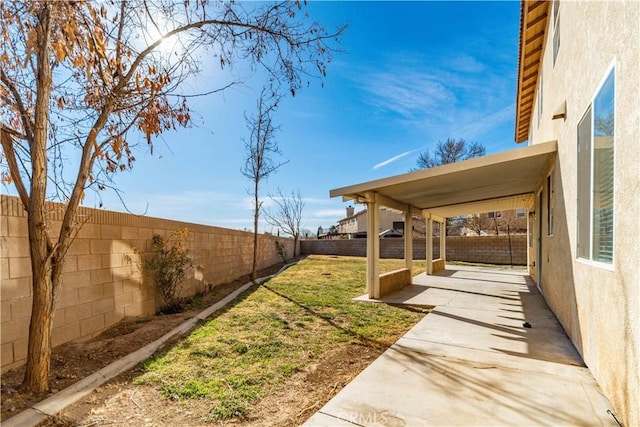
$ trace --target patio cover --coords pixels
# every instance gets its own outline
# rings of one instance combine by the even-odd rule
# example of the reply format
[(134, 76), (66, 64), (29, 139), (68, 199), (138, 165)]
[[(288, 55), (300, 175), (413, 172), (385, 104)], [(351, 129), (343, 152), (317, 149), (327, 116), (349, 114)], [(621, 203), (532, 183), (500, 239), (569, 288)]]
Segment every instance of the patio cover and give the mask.
[(442, 235), (445, 218), (458, 215), (524, 208), (530, 211), (535, 209), (535, 193), (544, 181), (557, 152), (557, 141), (551, 141), (505, 152), (441, 166), (331, 190), (331, 197), (342, 196), (344, 200), (352, 199), (359, 203), (366, 203), (369, 214), (367, 225), (367, 270), (366, 281), (369, 298), (377, 299), (410, 283), (413, 257), (413, 233), (406, 233), (404, 241), (405, 268), (379, 276), (379, 206), (385, 206), (405, 212), (405, 229), (412, 230), (412, 215), (420, 215), (426, 218), (426, 270), (429, 275), (443, 269), (446, 261), (446, 239), (440, 238), (439, 259), (433, 259), (433, 223), (440, 223), (440, 234)]
[(342, 196), (344, 200), (352, 199), (358, 202), (363, 203), (371, 200), (371, 195), (375, 194), (380, 204), (392, 208), (424, 215), (429, 213), (442, 217), (448, 217), (465, 214), (524, 208), (533, 210), (536, 190), (540, 187), (555, 157), (557, 146), (556, 140), (545, 143), (538, 144), (482, 157), (339, 188), (330, 191), (330, 197)]

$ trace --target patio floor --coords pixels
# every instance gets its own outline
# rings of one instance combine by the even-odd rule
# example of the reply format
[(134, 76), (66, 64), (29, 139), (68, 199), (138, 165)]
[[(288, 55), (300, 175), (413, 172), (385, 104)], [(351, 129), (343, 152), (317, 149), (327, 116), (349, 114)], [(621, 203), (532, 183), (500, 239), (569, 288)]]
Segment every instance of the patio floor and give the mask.
[[(437, 307), (410, 330), (304, 424), (308, 426), (335, 426), (514, 425), (617, 425), (607, 411), (611, 406), (524, 269), (454, 266), (448, 266), (445, 271), (433, 276), (420, 275), (413, 278), (413, 284), (382, 299), (387, 303), (432, 305)], [(531, 328), (522, 327), (524, 322), (531, 323)], [(365, 295), (356, 300), (368, 300)]]

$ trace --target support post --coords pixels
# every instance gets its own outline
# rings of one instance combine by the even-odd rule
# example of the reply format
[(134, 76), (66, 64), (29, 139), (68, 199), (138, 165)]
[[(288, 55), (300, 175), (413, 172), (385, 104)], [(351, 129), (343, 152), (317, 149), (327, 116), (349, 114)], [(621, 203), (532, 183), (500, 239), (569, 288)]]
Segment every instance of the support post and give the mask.
[(425, 250), (426, 260), (426, 275), (433, 275), (433, 220), (429, 214), (426, 219), (426, 246)]
[(367, 225), (367, 291), (370, 298), (375, 299), (380, 298), (379, 265), (379, 214), (379, 204), (375, 199), (375, 195), (372, 195), (367, 203), (368, 218)]
[(445, 263), (446, 265), (446, 237), (447, 233), (446, 226), (446, 218), (441, 222), (440, 229), (440, 257)]
[(413, 258), (413, 216), (411, 212), (410, 206), (409, 205), (405, 213), (404, 236), (404, 249), (405, 265), (407, 269), (412, 270)]
[(533, 229), (533, 212), (527, 209), (527, 215), (526, 219), (527, 225), (527, 256), (526, 258), (528, 275), (532, 275), (532, 245), (533, 237), (532, 233)]

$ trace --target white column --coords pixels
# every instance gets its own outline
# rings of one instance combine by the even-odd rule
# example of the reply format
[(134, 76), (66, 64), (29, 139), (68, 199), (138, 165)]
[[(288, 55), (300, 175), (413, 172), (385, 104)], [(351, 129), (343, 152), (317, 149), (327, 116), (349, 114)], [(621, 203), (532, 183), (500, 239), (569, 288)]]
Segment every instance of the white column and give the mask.
[(441, 222), (440, 231), (440, 258), (444, 260), (446, 264), (446, 218)]
[(367, 211), (368, 215), (367, 228), (367, 291), (370, 298), (380, 298), (379, 265), (379, 205), (372, 196), (372, 201), (367, 202)]
[(426, 275), (433, 275), (433, 221), (430, 214), (426, 217), (426, 246), (425, 250), (426, 260)]
[(529, 275), (531, 275), (532, 269), (532, 258), (531, 260), (532, 252), (532, 212), (527, 209), (527, 215), (526, 219), (527, 227), (527, 270)]
[(413, 262), (413, 219), (410, 207), (409, 205), (405, 213), (404, 236), (404, 245), (405, 265), (407, 269), (411, 270)]

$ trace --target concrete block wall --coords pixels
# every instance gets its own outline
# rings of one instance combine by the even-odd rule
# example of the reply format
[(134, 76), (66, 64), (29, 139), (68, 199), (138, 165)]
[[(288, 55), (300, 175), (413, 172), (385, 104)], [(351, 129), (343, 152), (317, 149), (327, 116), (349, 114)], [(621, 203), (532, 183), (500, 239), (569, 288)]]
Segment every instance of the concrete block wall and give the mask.
[[(59, 294), (54, 317), (52, 339), (54, 346), (73, 340), (91, 338), (126, 316), (140, 316), (153, 314), (162, 306), (151, 280), (142, 273), (140, 266), (140, 256), (133, 252), (135, 248), (143, 250), (150, 248), (152, 235), (157, 234), (167, 236), (176, 230), (185, 228), (189, 230), (188, 248), (195, 264), (202, 268), (192, 271), (183, 285), (183, 295), (187, 296), (235, 279), (251, 272), (253, 235), (247, 232), (101, 210), (81, 208), (79, 214), (83, 224), (67, 255), (62, 288)], [(1, 361), (2, 371), (21, 364), (26, 358), (27, 340), (32, 300), (31, 273), (26, 213), (17, 198), (0, 195), (0, 269)], [(258, 264), (261, 269), (282, 261), (274, 245), (276, 240), (284, 241), (286, 253), (290, 258), (293, 254), (293, 240), (260, 235)], [(63, 211), (61, 204), (49, 203), (48, 207), (54, 233), (59, 229)]]
[(508, 265), (512, 263), (515, 265), (527, 265), (527, 235), (512, 235), (511, 237), (504, 235), (498, 236), (453, 236), (447, 237), (447, 249), (446, 254), (447, 260), (458, 261), (493, 264), (501, 264)]
[[(509, 244), (509, 237), (505, 235), (499, 236), (448, 236), (446, 244), (446, 255), (447, 261), (457, 261), (492, 264), (517, 265), (527, 265), (527, 235), (514, 235), (510, 236), (511, 244), (511, 251)], [(354, 256), (366, 256), (366, 239), (350, 239), (348, 240), (306, 240), (301, 242), (301, 253), (306, 254), (316, 254)], [(380, 257), (402, 259), (404, 255), (404, 240), (396, 238), (380, 239)], [(413, 251), (414, 259), (425, 259), (426, 239), (414, 239), (414, 247)], [(433, 245), (434, 258), (439, 258), (439, 238), (433, 238)]]
[(412, 274), (411, 270), (406, 268), (400, 269), (385, 273), (380, 275), (379, 279), (380, 289), (380, 295), (381, 297), (400, 289), (407, 285), (410, 285), (412, 281)]

